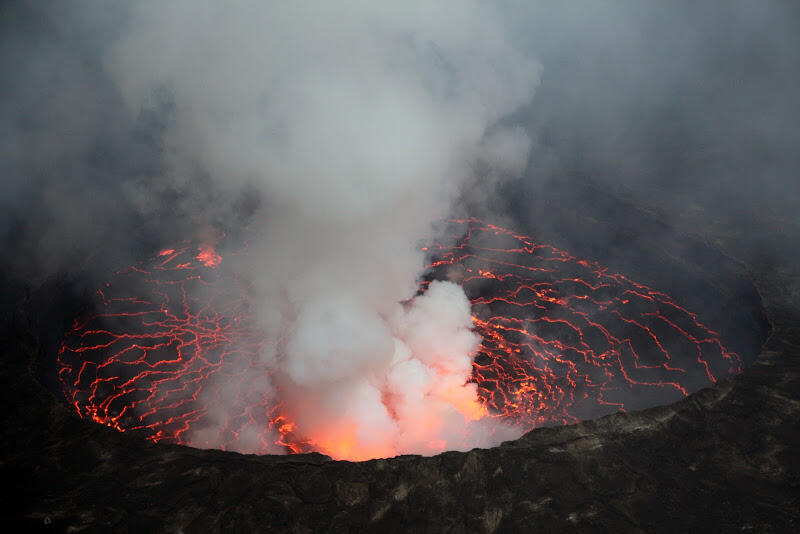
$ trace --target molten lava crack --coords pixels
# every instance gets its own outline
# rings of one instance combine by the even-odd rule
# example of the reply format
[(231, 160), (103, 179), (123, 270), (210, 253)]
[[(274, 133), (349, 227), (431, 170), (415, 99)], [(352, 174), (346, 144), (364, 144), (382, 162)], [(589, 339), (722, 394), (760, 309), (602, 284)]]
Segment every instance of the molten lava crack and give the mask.
[[(741, 371), (741, 358), (726, 349), (718, 335), (669, 296), (558, 249), (477, 219), (450, 221), (448, 238), (425, 249), (433, 259), (427, 279), (446, 278), (461, 284), (472, 302), (474, 328), (484, 340), (474, 358), (472, 380), (477, 384), (480, 409), (476, 417), (496, 418), (525, 430), (544, 425), (565, 424), (618, 411), (673, 401), (724, 376)], [(259, 357), (266, 344), (282, 345), (279, 339), (266, 339), (254, 324), (249, 284), (224, 270), (224, 259), (211, 245), (164, 250), (151, 260), (118, 272), (98, 293), (98, 313), (76, 319), (58, 354), (59, 376), (66, 399), (81, 416), (122, 431), (140, 428), (154, 441), (196, 445), (216, 443), (224, 449), (269, 452), (279, 446), (292, 453), (315, 449), (272, 392), (266, 393), (253, 385), (270, 379), (273, 368)], [(214, 407), (223, 401), (230, 407), (232, 397), (234, 407), (221, 421)]]

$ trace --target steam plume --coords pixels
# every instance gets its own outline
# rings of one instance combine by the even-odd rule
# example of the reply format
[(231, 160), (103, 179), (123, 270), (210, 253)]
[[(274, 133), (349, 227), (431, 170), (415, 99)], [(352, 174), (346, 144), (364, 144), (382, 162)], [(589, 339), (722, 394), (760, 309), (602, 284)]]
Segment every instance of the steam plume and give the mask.
[[(189, 183), (197, 173), (207, 174), (225, 190), (251, 187), (265, 198), (257, 217), (259, 239), (242, 269), (256, 284), (261, 324), (269, 336), (284, 342), (260, 358), (276, 371), (271, 379), (253, 380), (252, 387), (277, 394), (300, 433), (323, 451), (338, 457), (359, 458), (487, 445), (510, 436), (509, 430), (480, 421), (482, 414), (470, 376), (470, 355), (480, 341), (471, 330), (470, 306), (461, 288), (449, 282), (432, 283), (424, 295), (413, 299), (425, 261), (419, 245), (430, 237), (431, 222), (447, 215), (453, 198), (481, 166), (495, 174), (521, 172), (527, 158), (529, 142), (522, 130), (503, 126), (500, 120), (530, 100), (540, 68), (511, 47), (494, 11), (479, 2), (329, 3), (314, 2), (225, 4), (187, 1), (137, 4), (130, 23), (105, 60), (131, 114), (139, 114), (165, 93), (174, 111), (163, 133), (166, 171), (177, 183)], [(213, 446), (213, 431), (199, 432), (191, 439), (199, 446)], [(240, 450), (250, 452), (253, 448), (250, 432), (240, 438)]]

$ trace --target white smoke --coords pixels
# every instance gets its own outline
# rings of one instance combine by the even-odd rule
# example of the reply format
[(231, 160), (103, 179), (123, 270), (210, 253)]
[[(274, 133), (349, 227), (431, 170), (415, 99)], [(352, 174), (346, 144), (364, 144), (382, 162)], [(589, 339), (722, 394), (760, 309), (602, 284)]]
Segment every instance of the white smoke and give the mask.
[[(415, 294), (425, 260), (419, 245), (428, 239), (432, 222), (447, 216), (453, 197), (472, 179), (474, 168), (491, 169), (493, 173), (521, 172), (527, 159), (529, 142), (522, 130), (503, 126), (501, 120), (530, 100), (540, 72), (537, 64), (514, 50), (490, 4), (468, 1), (421, 2), (186, 2), (137, 2), (129, 25), (106, 60), (131, 114), (149, 106), (154, 94), (168, 92), (175, 107), (164, 136), (165, 158), (173, 180), (186, 185), (201, 171), (232, 191), (251, 184), (267, 199), (258, 215), (258, 240), (241, 269), (255, 284), (261, 302), (260, 319), (269, 336), (286, 340), (281, 350), (260, 355), (277, 370), (270, 382), (254, 380), (253, 387), (276, 388), (299, 432), (323, 451), (338, 457), (358, 458), (489, 445), (510, 437), (509, 431), (483, 419), (474, 384), (467, 384), (478, 338), (471, 330), (470, 306), (460, 287), (448, 282), (432, 283), (424, 295), (402, 305)], [(242, 451), (257, 450), (252, 427), (237, 447)], [(210, 444), (201, 430), (194, 438), (197, 444)], [(224, 398), (217, 408), (224, 418)]]

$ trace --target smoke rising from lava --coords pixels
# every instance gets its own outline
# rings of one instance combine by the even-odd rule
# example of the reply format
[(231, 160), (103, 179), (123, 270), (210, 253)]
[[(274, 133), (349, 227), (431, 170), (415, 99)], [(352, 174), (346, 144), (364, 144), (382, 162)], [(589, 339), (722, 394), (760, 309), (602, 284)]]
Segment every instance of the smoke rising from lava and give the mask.
[[(640, 242), (661, 242), (668, 251), (677, 246), (667, 231), (642, 227), (616, 206), (589, 214), (612, 222), (589, 233), (569, 228), (569, 202), (551, 201), (574, 187), (565, 177), (591, 181), (658, 210), (665, 224), (689, 230), (710, 225), (730, 227), (737, 251), (782, 270), (797, 262), (797, 152), (798, 9), (795, 3), (655, 2), (630, 1), (600, 6), (591, 3), (497, 2), (501, 23), (485, 3), (449, 2), (430, 6), (316, 5), (215, 7), (198, 3), (108, 3), (101, 11), (91, 2), (8, 3), (0, 13), (0, 156), (4, 171), (0, 177), (0, 276), (20, 277), (36, 289), (48, 275), (57, 275), (77, 295), (106, 283), (111, 272), (181, 243), (249, 223), (259, 234), (245, 260), (224, 253), (223, 268), (232, 266), (256, 284), (261, 327), (280, 345), (267, 344), (258, 357), (280, 371), (273, 380), (253, 375), (251, 389), (270, 393), (278, 381), (291, 386), (289, 341), (318, 339), (322, 324), (310, 319), (337, 305), (350, 306), (396, 338), (398, 304), (413, 295), (431, 218), (446, 217), (453, 195), (470, 204), (458, 214), (493, 221), (560, 246), (669, 292), (684, 283), (656, 262), (642, 262)], [(513, 48), (537, 58), (545, 68), (530, 107), (525, 105), (537, 81), (538, 67)], [(57, 303), (64, 318), (50, 330), (68, 331), (74, 309)], [(489, 177), (525, 170), (521, 180), (506, 180), (498, 192)], [(193, 429), (195, 442), (213, 444), (214, 429)], [(240, 450), (252, 450), (253, 432), (239, 435)]]
[[(351, 3), (331, 5), (309, 2), (268, 5), (178, 2), (137, 4), (127, 28), (105, 59), (127, 107), (134, 116), (154, 105), (154, 98), (166, 94), (173, 112), (163, 135), (167, 172), (180, 182), (201, 169), (224, 189), (235, 191), (245, 185), (264, 195), (263, 207), (256, 215), (256, 239), (247, 258), (238, 268), (254, 283), (260, 303), (259, 319), (267, 335), (281, 341), (259, 356), (277, 369), (274, 379), (254, 380), (251, 387), (279, 391), (282, 403), (301, 434), (323, 451), (338, 457), (357, 458), (488, 445), (494, 429), (468, 423), (481, 415), (474, 384), (467, 384), (479, 337), (471, 331), (470, 305), (461, 288), (449, 282), (433, 283), (425, 295), (414, 298), (425, 261), (419, 245), (431, 237), (431, 223), (449, 212), (452, 199), (473, 176), (478, 165), (498, 174), (522, 171), (528, 156), (528, 139), (521, 129), (501, 126), (500, 120), (531, 100), (540, 67), (511, 47), (495, 12), (479, 2)], [(191, 443), (215, 447), (202, 429)], [(222, 419), (228, 407), (224, 398), (215, 403)], [(502, 428), (493, 439), (508, 439), (512, 434)]]

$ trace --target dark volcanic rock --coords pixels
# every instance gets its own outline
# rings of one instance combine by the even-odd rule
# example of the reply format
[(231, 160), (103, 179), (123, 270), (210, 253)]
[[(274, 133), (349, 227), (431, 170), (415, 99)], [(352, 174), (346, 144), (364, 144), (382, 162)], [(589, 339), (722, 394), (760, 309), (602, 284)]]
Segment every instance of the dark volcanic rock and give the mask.
[(81, 420), (38, 383), (36, 363), (42, 349), (36, 323), (35, 299), (22, 286), (3, 279), (2, 337), (4, 344), (0, 383), (5, 408), (0, 469), (12, 496), (3, 503), (4, 523), (23, 530), (184, 531), (350, 531), (515, 532), (574, 530), (591, 532), (732, 530), (750, 532), (800, 531), (800, 337), (800, 281), (788, 271), (770, 269), (751, 273), (773, 329), (754, 365), (741, 373), (672, 405), (628, 414), (619, 414), (571, 426), (539, 429), (498, 448), (426, 457), (409, 456), (358, 463), (336, 462), (320, 455), (262, 457), (152, 444), (132, 433), (124, 434)]

